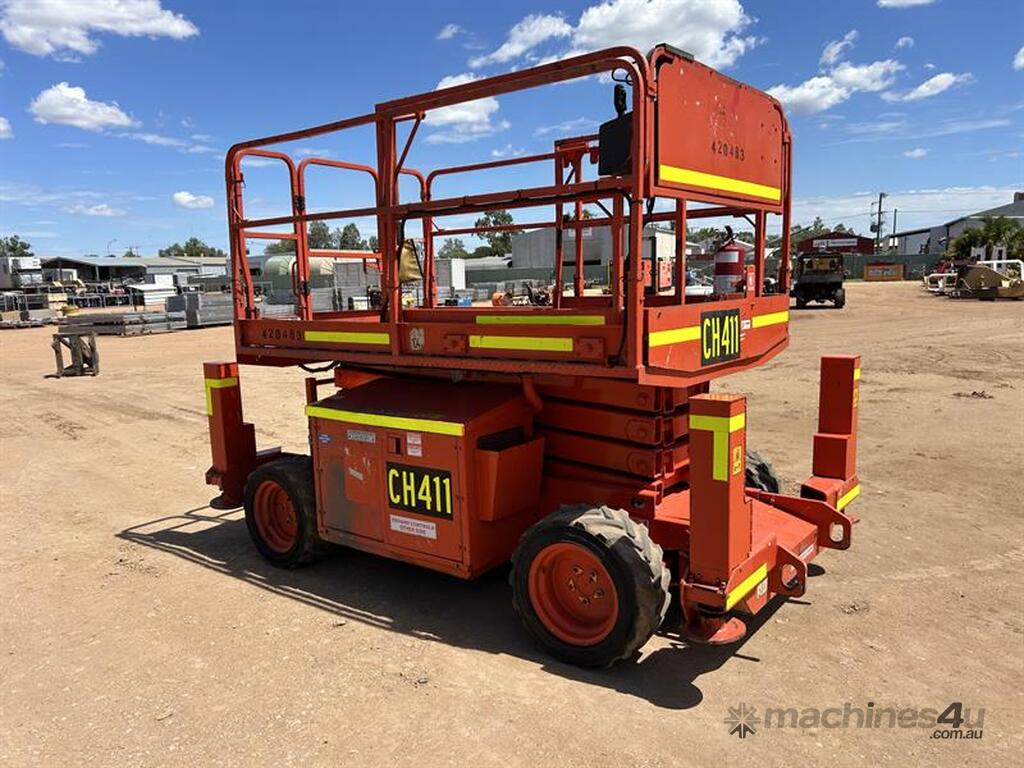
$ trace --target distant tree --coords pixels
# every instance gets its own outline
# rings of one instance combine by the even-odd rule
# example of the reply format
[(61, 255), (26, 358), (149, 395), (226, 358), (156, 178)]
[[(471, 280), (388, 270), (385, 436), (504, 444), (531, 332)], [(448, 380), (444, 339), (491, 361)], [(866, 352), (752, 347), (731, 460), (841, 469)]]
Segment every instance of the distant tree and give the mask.
[[(491, 250), (491, 255), (504, 255), (511, 252), (511, 232), (505, 231), (480, 233), (480, 237), (487, 242)], [(506, 210), (500, 209), (487, 212), (475, 221), (475, 226), (480, 227), (509, 225), (513, 223), (513, 216)]]
[(341, 250), (368, 250), (368, 243), (362, 238), (357, 225), (353, 223), (349, 223), (341, 230), (336, 229), (334, 235), (336, 247)]
[(483, 258), (498, 255), (490, 246), (478, 246), (472, 253), (467, 254), (467, 258)]
[(845, 226), (844, 224), (840, 223), (832, 227), (827, 227), (820, 217), (816, 217), (810, 226), (794, 225), (790, 229), (791, 254), (795, 254), (797, 245), (801, 242), (820, 237), (831, 232), (839, 232), (843, 233), (854, 234), (853, 229)]
[[(581, 220), (588, 220), (594, 218), (594, 214), (587, 208), (583, 208), (580, 217)], [(563, 222), (571, 222), (575, 221), (575, 211), (563, 213)]]
[(136, 257), (137, 254), (134, 252), (133, 248), (129, 247), (122, 256), (122, 258), (131, 258)]
[(988, 253), (995, 246), (1006, 245), (1009, 258), (1024, 258), (1024, 229), (1017, 221), (1003, 217), (984, 217), (981, 227), (968, 229), (949, 243), (948, 250), (956, 260), (969, 260), (972, 247), (985, 247)]
[(314, 249), (330, 249), (333, 245), (332, 235), (329, 227), (324, 221), (314, 221), (309, 224), (307, 231), (307, 240), (309, 248)]
[(379, 243), (377, 235), (371, 235), (368, 239), (368, 249), (373, 252), (379, 252)]
[(687, 230), (687, 239), (692, 242), (699, 243), (707, 241), (716, 241), (721, 239), (725, 235), (723, 231), (713, 227), (702, 227), (697, 230)]
[(215, 257), (226, 258), (226, 253), (222, 250), (206, 244), (202, 241), (195, 237), (191, 237), (183, 245), (176, 243), (168, 247), (158, 251), (159, 256), (164, 257), (188, 258), (211, 257)]
[(439, 250), (438, 255), (442, 258), (466, 258), (468, 255), (463, 241), (458, 238), (447, 238)]
[(14, 257), (25, 258), (35, 256), (30, 244), (26, 241), (21, 240), (18, 235), (12, 235), (5, 238), (0, 238), (0, 257)]
[(274, 243), (268, 244), (264, 250), (265, 254), (271, 255), (295, 253), (296, 250), (294, 241), (288, 240), (281, 240)]

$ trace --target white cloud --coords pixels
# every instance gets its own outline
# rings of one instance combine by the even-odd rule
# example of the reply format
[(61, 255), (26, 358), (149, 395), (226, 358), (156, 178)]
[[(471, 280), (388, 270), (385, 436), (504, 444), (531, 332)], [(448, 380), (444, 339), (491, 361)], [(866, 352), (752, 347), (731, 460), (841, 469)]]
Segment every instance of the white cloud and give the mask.
[(848, 50), (852, 49), (859, 34), (857, 30), (851, 30), (839, 40), (834, 40), (827, 43), (824, 48), (819, 61), (820, 64), (827, 66), (833, 65), (841, 59)]
[(507, 62), (522, 56), (530, 58), (533, 50), (548, 40), (569, 38), (569, 48), (540, 58), (550, 60), (613, 46), (631, 46), (645, 52), (658, 43), (666, 42), (689, 51), (698, 59), (713, 67), (730, 67), (744, 53), (758, 44), (758, 38), (739, 34), (755, 21), (746, 14), (739, 0), (605, 0), (584, 9), (575, 25), (556, 15), (534, 14), (526, 17), (512, 27), (505, 42), (492, 53), (471, 59), (470, 66), (475, 68), (486, 64)]
[(831, 76), (839, 85), (849, 88), (853, 91), (860, 91), (875, 92), (883, 90), (891, 85), (896, 74), (904, 68), (902, 64), (890, 59), (863, 65), (854, 65), (844, 61), (831, 71)]
[(0, 140), (13, 138), (14, 134), (8, 119), (0, 115)]
[(886, 140), (897, 140), (914, 141), (936, 137), (961, 134), (1007, 127), (1013, 123), (1007, 118), (982, 118), (969, 120), (959, 119), (947, 120), (936, 122), (911, 122), (905, 119), (884, 120), (868, 123), (852, 123), (846, 127), (852, 137), (839, 142), (838, 144), (870, 142)]
[(902, 102), (915, 101), (935, 96), (944, 92), (955, 86), (971, 83), (975, 80), (970, 73), (957, 74), (945, 72), (933, 76), (910, 91), (902, 93), (891, 92), (883, 93), (882, 98), (890, 102)]
[(914, 46), (915, 42), (914, 38), (909, 36), (902, 36), (896, 41), (895, 48), (899, 49), (906, 48), (910, 48)]
[(903, 65), (893, 60), (883, 60), (864, 65), (855, 65), (848, 62), (841, 62), (828, 73), (813, 77), (796, 86), (780, 84), (768, 89), (768, 93), (783, 103), (792, 114), (811, 114), (825, 111), (846, 101), (856, 92), (877, 92), (890, 86), (896, 73), (903, 69)]
[(926, 157), (930, 153), (928, 149), (919, 147), (908, 150), (903, 153), (903, 156), (912, 159), (920, 159)]
[[(492, 118), (500, 107), (498, 100), (492, 96), (441, 108), (428, 112), (425, 121), (428, 126), (442, 129), (429, 134), (425, 140), (428, 143), (462, 143), (486, 137), (508, 128), (510, 124), (504, 120), (493, 122)], [(452, 87), (475, 81), (480, 78), (470, 72), (445, 77), (438, 83), (436, 90)]]
[(55, 55), (62, 58), (94, 54), (100, 44), (92, 35), (97, 32), (126, 36), (169, 37), (175, 39), (184, 39), (198, 34), (198, 29), (182, 15), (163, 9), (160, 0), (6, 0), (0, 8), (0, 32), (11, 46), (38, 56)]
[(447, 40), (451, 39), (464, 30), (458, 24), (448, 23), (440, 30), (436, 36), (436, 40)]
[(510, 30), (506, 42), (490, 54), (471, 58), (469, 64), (471, 68), (477, 68), (491, 64), (508, 62), (531, 50), (541, 43), (553, 38), (569, 37), (574, 29), (560, 16), (541, 14), (534, 14), (526, 17), (514, 25)]
[(565, 121), (555, 124), (538, 127), (534, 132), (535, 136), (540, 137), (554, 133), (563, 134), (584, 132), (591, 131), (599, 126), (598, 121), (587, 117), (582, 117)]
[(81, 204), (72, 205), (65, 208), (65, 212), (72, 214), (96, 217), (119, 217), (125, 215), (127, 211), (104, 203), (89, 206)]
[(796, 86), (777, 85), (768, 89), (767, 93), (782, 102), (788, 111), (794, 114), (811, 114), (827, 110), (847, 100), (851, 94), (851, 90), (840, 85), (830, 77), (822, 75), (811, 78)]
[(176, 138), (152, 133), (140, 132), (120, 134), (124, 137), (143, 142), (147, 144), (170, 147), (183, 147), (187, 146), (187, 142)]
[(501, 159), (509, 157), (519, 157), (526, 154), (526, 150), (521, 148), (515, 148), (509, 143), (503, 147), (492, 149), (490, 153), (491, 157), (497, 159)]
[(194, 144), (183, 139), (149, 132), (126, 132), (118, 134), (121, 138), (125, 138), (151, 145), (174, 148), (188, 154), (202, 154), (215, 152), (215, 148), (200, 144)]
[[(885, 210), (899, 209), (899, 230), (938, 225), (960, 216), (974, 213), (1012, 202), (1015, 187), (978, 186), (923, 189), (888, 190)], [(842, 222), (862, 232), (868, 230), (870, 202), (877, 199), (877, 191), (822, 197), (793, 199), (793, 223), (810, 223), (818, 215), (830, 225)]]
[(659, 42), (668, 42), (688, 51), (701, 61), (713, 67), (730, 67), (744, 53), (758, 44), (755, 37), (744, 37), (738, 34), (753, 22), (738, 0), (611, 0), (584, 9), (574, 33), (572, 42), (576, 53), (617, 45), (629, 45), (645, 52)]
[(1022, 46), (1017, 52), (1014, 57), (1012, 66), (1014, 70), (1024, 70), (1024, 46)]
[(172, 198), (173, 203), (179, 207), (192, 210), (199, 209), (207, 209), (213, 207), (215, 201), (212, 197), (204, 195), (198, 195), (185, 190), (174, 192)]
[(928, 5), (934, 2), (936, 0), (877, 0), (877, 6), (883, 8), (903, 8)]
[(44, 124), (64, 124), (91, 131), (101, 131), (106, 128), (114, 127), (129, 128), (137, 127), (141, 124), (120, 109), (116, 102), (107, 103), (88, 99), (83, 88), (71, 86), (66, 82), (61, 82), (39, 93), (29, 105), (29, 111), (34, 115), (37, 122)]

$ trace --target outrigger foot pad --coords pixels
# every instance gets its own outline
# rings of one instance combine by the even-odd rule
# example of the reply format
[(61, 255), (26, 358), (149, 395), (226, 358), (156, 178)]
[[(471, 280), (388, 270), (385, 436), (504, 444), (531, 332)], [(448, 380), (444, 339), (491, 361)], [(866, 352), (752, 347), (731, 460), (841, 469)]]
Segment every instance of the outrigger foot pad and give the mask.
[(686, 623), (683, 634), (686, 640), (692, 643), (715, 645), (724, 645), (738, 642), (746, 636), (747, 630), (745, 623), (737, 617), (717, 617), (695, 616)]

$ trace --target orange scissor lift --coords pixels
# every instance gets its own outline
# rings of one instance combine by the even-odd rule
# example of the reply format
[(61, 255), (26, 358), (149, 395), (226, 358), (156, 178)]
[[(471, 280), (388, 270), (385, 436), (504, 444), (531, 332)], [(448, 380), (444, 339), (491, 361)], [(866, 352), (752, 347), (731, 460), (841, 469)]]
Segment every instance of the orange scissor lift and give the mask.
[[(613, 48), (377, 105), (372, 114), (234, 145), (225, 159), (238, 362), (207, 363), (204, 368), (213, 461), (206, 480), (220, 487), (223, 505), (243, 504), (253, 541), (269, 562), (290, 568), (310, 561), (336, 543), (469, 579), (511, 560), (513, 601), (527, 628), (553, 655), (576, 664), (602, 666), (633, 655), (660, 625), (676, 586), (689, 638), (717, 643), (736, 641), (746, 632), (740, 614), (756, 614), (775, 596), (803, 595), (809, 563), (823, 548), (847, 549), (854, 519), (843, 510), (859, 492), (855, 459), (859, 357), (823, 357), (812, 473), (797, 496), (781, 494), (762, 466), (747, 470), (745, 397), (710, 394), (710, 380), (767, 362), (788, 344), (788, 273), (782, 258), (778, 294), (764, 293), (767, 216), (781, 216), (783, 255), (789, 251), (791, 138), (782, 109), (771, 97), (717, 73), (672, 46), (660, 45), (645, 56), (630, 47)], [(422, 122), (431, 110), (594, 75), (615, 78), (615, 115), (596, 134), (558, 139), (548, 153), (420, 172), (404, 165)], [(553, 228), (555, 288), (550, 307), (438, 306), (433, 243), (439, 236)], [(309, 291), (310, 258), (353, 254), (309, 250), (309, 221), (376, 216), (382, 300), (381, 309), (314, 312)], [(238, 364), (330, 368), (334, 376), (305, 380), (311, 456), (256, 450), (253, 426), (243, 421)], [(754, 254), (734, 292), (687, 296), (685, 233), (691, 219), (740, 216), (755, 228)], [(295, 241), (294, 317), (261, 317), (247, 258), (249, 241), (283, 238)], [(242, 161), (251, 155), (282, 163), (290, 177), (292, 214), (259, 220), (245, 216)], [(288, 154), (265, 147), (363, 126), (376, 130), (376, 165), (308, 157), (296, 165)], [(363, 207), (315, 212), (306, 209), (305, 172), (311, 165), (370, 176), (376, 196)], [(530, 163), (553, 166), (552, 184), (453, 197), (434, 194), (438, 178)], [(641, 221), (675, 225), (674, 287), (661, 291), (645, 290)], [(584, 225), (611, 229), (610, 284), (600, 295), (584, 288), (583, 206), (604, 211)], [(399, 268), (409, 227), (422, 228), (422, 300), (414, 307), (404, 300)], [(450, 217), (497, 209), (548, 211), (545, 220), (486, 227), (444, 226)], [(412, 180), (418, 199), (402, 200), (399, 181)], [(565, 266), (574, 267), (570, 286), (563, 278)]]

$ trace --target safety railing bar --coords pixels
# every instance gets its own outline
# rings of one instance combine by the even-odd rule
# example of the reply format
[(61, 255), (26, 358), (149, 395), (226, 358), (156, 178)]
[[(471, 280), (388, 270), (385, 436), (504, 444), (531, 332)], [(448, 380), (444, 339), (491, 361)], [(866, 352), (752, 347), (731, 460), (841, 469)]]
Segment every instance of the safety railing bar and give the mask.
[(240, 221), (236, 226), (240, 226), (244, 228), (266, 226), (273, 226), (298, 222), (364, 217), (376, 215), (384, 209), (377, 207), (367, 207), (369, 208), (346, 209), (323, 212), (302, 214), (294, 216), (288, 216), (260, 219), (248, 219)]
[(534, 155), (523, 156), (449, 167), (440, 168), (430, 172), (427, 177), (427, 188), (431, 190), (434, 179), (440, 176), (471, 172), (481, 170), (493, 169), (554, 159), (557, 154), (553, 152)]
[[(442, 237), (463, 234), (498, 232), (540, 229), (552, 229), (558, 226), (556, 222), (550, 221), (541, 221), (543, 222), (519, 223), (507, 225), (493, 225), (481, 227), (471, 227), (452, 229), (443, 229), (435, 230), (434, 235)], [(602, 218), (583, 219), (583, 228), (609, 226), (612, 222), (612, 218)], [(576, 222), (566, 222), (574, 226)]]
[(262, 239), (285, 240), (298, 240), (298, 235), (293, 233), (255, 232), (247, 230), (243, 230), (241, 234), (245, 239)]
[(240, 151), (270, 145), (308, 138), (377, 122), (379, 117), (375, 112), (295, 131), (249, 140), (233, 145), (228, 152), (229, 159)]
[(487, 96), (495, 96), (540, 85), (583, 77), (587, 75), (621, 68), (631, 70), (645, 88), (644, 97), (650, 87), (650, 67), (645, 57), (633, 47), (621, 46), (564, 59), (544, 65), (496, 76), (378, 104), (376, 108), (378, 114), (389, 114), (393, 119), (403, 114), (427, 111), (470, 101)]

